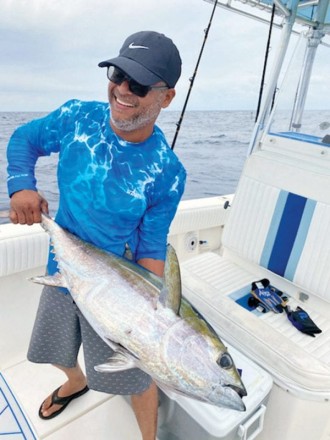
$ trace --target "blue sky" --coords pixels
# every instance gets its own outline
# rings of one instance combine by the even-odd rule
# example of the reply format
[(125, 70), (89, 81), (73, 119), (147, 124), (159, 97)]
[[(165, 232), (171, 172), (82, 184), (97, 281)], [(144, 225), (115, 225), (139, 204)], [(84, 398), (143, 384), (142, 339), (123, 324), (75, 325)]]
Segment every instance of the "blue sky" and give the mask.
[[(116, 55), (127, 35), (140, 30), (155, 30), (164, 33), (173, 39), (180, 51), (183, 62), (182, 76), (177, 86), (177, 96), (170, 109), (181, 110), (189, 87), (189, 79), (193, 74), (213, 5), (202, 0), (128, 0), (120, 2), (115, 0), (0, 0), (0, 111), (50, 111), (72, 97), (87, 100), (107, 100), (107, 82), (105, 70), (97, 67), (98, 62)], [(228, 110), (256, 108), (268, 31), (266, 25), (217, 8), (187, 110)], [(274, 30), (274, 46), (278, 40), (279, 32)], [(269, 56), (272, 63), (273, 48)]]

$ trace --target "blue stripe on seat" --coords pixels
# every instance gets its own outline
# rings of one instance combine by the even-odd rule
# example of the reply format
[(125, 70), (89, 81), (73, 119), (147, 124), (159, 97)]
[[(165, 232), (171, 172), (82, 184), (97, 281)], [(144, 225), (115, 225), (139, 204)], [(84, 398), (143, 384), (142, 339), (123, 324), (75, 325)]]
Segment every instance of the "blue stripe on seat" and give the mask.
[(316, 206), (316, 200), (307, 199), (305, 207), (300, 223), (297, 235), (291, 253), (284, 275), (284, 277), (292, 281), (304, 246), (313, 214)]
[(261, 257), (260, 264), (274, 272), (291, 280), (293, 279), (306, 239), (316, 204), (316, 202), (301, 196), (291, 193), (285, 191), (281, 191), (278, 198)]
[(268, 269), (282, 276), (284, 276), (286, 268), (298, 231), (300, 223), (304, 210), (307, 198), (290, 193), (289, 192), (287, 199), (281, 218), (273, 247), (268, 264)]

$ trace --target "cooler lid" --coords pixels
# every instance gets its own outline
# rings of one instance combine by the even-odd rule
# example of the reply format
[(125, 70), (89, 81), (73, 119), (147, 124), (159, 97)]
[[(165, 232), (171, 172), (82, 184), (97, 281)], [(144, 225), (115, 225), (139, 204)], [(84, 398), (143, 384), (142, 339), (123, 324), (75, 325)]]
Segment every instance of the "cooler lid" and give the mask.
[(253, 414), (270, 393), (273, 383), (271, 376), (259, 366), (232, 347), (225, 343), (238, 369), (242, 370), (242, 379), (248, 394), (243, 400), (246, 406), (246, 411), (242, 412), (231, 409), (217, 407), (207, 403), (197, 401), (191, 398), (182, 396), (177, 393), (163, 390), (166, 395), (173, 400), (193, 419), (206, 431), (212, 436), (221, 438), (225, 436)]

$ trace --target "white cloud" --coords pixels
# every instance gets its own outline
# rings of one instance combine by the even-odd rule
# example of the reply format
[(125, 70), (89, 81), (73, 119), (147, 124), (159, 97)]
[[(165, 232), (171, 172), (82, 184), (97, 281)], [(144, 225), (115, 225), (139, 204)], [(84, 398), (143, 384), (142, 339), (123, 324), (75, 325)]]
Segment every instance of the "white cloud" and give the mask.
[[(213, 5), (202, 0), (127, 0), (119, 2), (114, 0), (2, 0), (0, 8), (0, 49), (1, 59), (0, 82), (0, 110), (51, 110), (70, 98), (105, 100), (107, 83), (104, 70), (97, 67), (98, 62), (117, 54), (123, 41), (129, 34), (141, 30), (156, 30), (170, 36), (179, 47), (183, 61), (183, 72), (177, 87), (177, 95), (171, 107), (178, 110), (182, 107), (204, 38), (204, 30), (207, 26)], [(256, 104), (268, 31), (267, 26), (217, 8), (189, 103), (189, 109), (218, 109), (255, 108)], [(278, 37), (278, 32), (274, 31), (275, 41)]]

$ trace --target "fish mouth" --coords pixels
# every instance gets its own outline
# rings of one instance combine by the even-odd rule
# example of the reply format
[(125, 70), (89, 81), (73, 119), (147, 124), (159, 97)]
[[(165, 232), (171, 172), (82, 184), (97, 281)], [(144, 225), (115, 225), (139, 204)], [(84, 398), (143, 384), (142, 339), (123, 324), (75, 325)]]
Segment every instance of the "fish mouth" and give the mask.
[(212, 393), (208, 397), (208, 402), (220, 407), (224, 407), (232, 409), (243, 412), (247, 410), (242, 398), (247, 395), (244, 385), (224, 384), (226, 385), (222, 385), (220, 389), (217, 387), (214, 388)]
[(246, 389), (242, 383), (242, 386), (237, 386), (230, 384), (229, 384), (226, 386), (230, 388), (234, 391), (242, 398), (248, 395)]
[(246, 411), (246, 407), (242, 399), (243, 397), (247, 395), (247, 393), (243, 385), (242, 387), (241, 387), (230, 384), (227, 384), (223, 390), (224, 394), (226, 397), (226, 403), (224, 404), (219, 403), (221, 404), (218, 406), (224, 406), (238, 411), (242, 411), (242, 412)]

